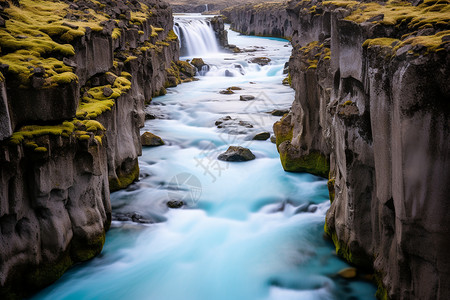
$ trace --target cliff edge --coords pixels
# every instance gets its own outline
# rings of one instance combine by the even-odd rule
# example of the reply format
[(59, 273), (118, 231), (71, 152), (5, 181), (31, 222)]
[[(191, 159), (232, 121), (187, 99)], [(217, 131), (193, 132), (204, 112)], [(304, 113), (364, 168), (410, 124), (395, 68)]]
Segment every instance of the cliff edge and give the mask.
[(165, 93), (165, 88), (179, 83), (188, 76), (183, 73), (190, 64), (178, 61), (179, 41), (173, 30), (172, 9), (164, 2), (157, 0), (125, 1), (44, 1), (18, 0), (12, 1), (0, 1), (0, 231), (0, 298), (7, 299), (26, 296), (56, 280), (74, 263), (87, 260), (101, 252), (111, 220), (110, 192), (127, 186), (139, 177), (138, 157), (141, 153), (139, 129), (144, 124), (144, 105), (154, 97)]
[(291, 40), (294, 48), (289, 63), (289, 81), (297, 93), (290, 112), (273, 126), (282, 164), (286, 171), (307, 172), (328, 178), (331, 205), (326, 218), (325, 231), (333, 240), (338, 255), (356, 265), (374, 270), (379, 286), (377, 297), (381, 299), (449, 299), (450, 259), (446, 251), (450, 245), (449, 193), (450, 189), (450, 131), (450, 89), (448, 83), (450, 76), (450, 3), (445, 0), (417, 1), (413, 4), (406, 2), (311, 1), (303, 0), (277, 4), (246, 5), (222, 11), (232, 23), (231, 28), (246, 34), (284, 37)]

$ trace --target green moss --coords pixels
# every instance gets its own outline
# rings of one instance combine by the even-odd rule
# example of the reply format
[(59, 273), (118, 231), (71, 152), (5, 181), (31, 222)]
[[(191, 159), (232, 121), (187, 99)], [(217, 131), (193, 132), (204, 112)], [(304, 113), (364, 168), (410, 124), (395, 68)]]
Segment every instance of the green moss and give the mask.
[(114, 28), (111, 35), (114, 40), (115, 40), (121, 37), (122, 30), (119, 28)]
[(94, 237), (87, 239), (77, 240), (73, 240), (71, 244), (70, 254), (73, 260), (78, 262), (81, 261), (86, 261), (98, 255), (101, 251), (105, 242), (106, 235), (104, 231), (103, 232)]
[(9, 141), (13, 144), (18, 144), (22, 143), (25, 139), (29, 140), (33, 140), (39, 136), (48, 135), (52, 135), (61, 136), (63, 133), (70, 134), (74, 131), (74, 125), (69, 122), (64, 122), (62, 125), (48, 126), (30, 125), (21, 127), (18, 131), (14, 132), (12, 136)]
[(330, 203), (334, 203), (333, 202), (335, 198), (335, 178), (332, 178), (328, 180), (327, 185), (329, 193)]
[(66, 72), (62, 73), (55, 75), (51, 78), (53, 82), (59, 85), (62, 84), (68, 84), (74, 81), (78, 82), (78, 76), (71, 72)]
[(375, 295), (378, 300), (388, 300), (391, 298), (389, 298), (387, 289), (384, 286), (382, 280), (382, 275), (379, 273), (375, 273), (375, 281), (377, 285), (377, 290)]
[(140, 172), (138, 163), (137, 160), (133, 168), (129, 172), (125, 173), (122, 171), (117, 172), (117, 177), (109, 177), (109, 181), (110, 189), (111, 192), (126, 188), (128, 186), (139, 178), (139, 174)]
[[(116, 77), (114, 84), (91, 88), (86, 93), (87, 96), (82, 97), (82, 98), (76, 113), (76, 117), (80, 119), (94, 119), (103, 113), (111, 110), (115, 103), (115, 99), (128, 92), (131, 88), (131, 82), (127, 78), (119, 76), (120, 77)], [(104, 88), (108, 88), (112, 89), (113, 93), (108, 97), (104, 95)]]
[(384, 25), (399, 26), (399, 25), (406, 26), (410, 29), (417, 29), (427, 24), (435, 24), (439, 23), (448, 24), (450, 21), (450, 7), (448, 0), (432, 1), (427, 1), (417, 6), (411, 5), (411, 3), (394, 0), (391, 0), (386, 3), (376, 3), (378, 2), (363, 3), (359, 4), (357, 9), (349, 16), (345, 19), (360, 23), (365, 22), (371, 18), (383, 14), (383, 20), (372, 22), (375, 23), (380, 23)]
[(129, 62), (130, 61), (137, 59), (137, 57), (135, 56), (128, 56), (124, 62), (125, 64)]
[(313, 151), (308, 154), (298, 157), (293, 158), (288, 152), (280, 152), (280, 157), (282, 165), (285, 171), (292, 172), (305, 172), (309, 173), (323, 177), (327, 178), (329, 171), (329, 163), (325, 155), (317, 151)]
[(168, 33), (167, 39), (171, 41), (175, 41), (178, 40), (178, 37), (173, 30), (170, 30)]
[(389, 47), (393, 47), (394, 44), (399, 41), (398, 39), (388, 38), (377, 38), (373, 39), (368, 39), (364, 42), (362, 46), (365, 47), (380, 46)]
[(77, 137), (78, 139), (83, 141), (84, 140), (88, 140), (90, 139), (90, 135), (84, 134), (82, 135), (80, 135)]
[(169, 45), (169, 43), (160, 41), (158, 41), (157, 40), (156, 45), (168, 47)]
[(36, 289), (44, 287), (52, 283), (62, 276), (66, 270), (72, 266), (73, 262), (68, 254), (63, 254), (61, 258), (55, 262), (51, 263), (47, 262), (42, 262), (39, 266), (32, 269), (27, 275), (27, 282), (26, 286)]
[(33, 150), (36, 152), (44, 153), (48, 151), (46, 147), (38, 147)]

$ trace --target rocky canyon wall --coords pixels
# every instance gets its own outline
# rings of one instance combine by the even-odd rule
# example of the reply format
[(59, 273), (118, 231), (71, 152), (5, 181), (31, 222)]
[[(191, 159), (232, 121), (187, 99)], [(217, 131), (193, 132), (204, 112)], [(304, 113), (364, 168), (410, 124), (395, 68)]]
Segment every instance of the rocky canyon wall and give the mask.
[(448, 217), (450, 184), (450, 130), (450, 92), (448, 81), (450, 74), (449, 56), (450, 46), (449, 1), (425, 1), (418, 6), (390, 1), (386, 3), (360, 3), (353, 1), (291, 1), (285, 4), (234, 7), (223, 12), (232, 22), (232, 28), (247, 34), (270, 35), (289, 38), (294, 48), (289, 64), (290, 82), (296, 93), (291, 111), (274, 125), (281, 161), (286, 171), (308, 172), (328, 178), (331, 206), (327, 214), (325, 230), (335, 243), (337, 254), (356, 265), (374, 269), (379, 286), (377, 297), (383, 299), (449, 299), (450, 260), (447, 251), (449, 245), (450, 221)]
[(139, 130), (144, 121), (144, 104), (152, 98), (165, 93), (165, 87), (179, 84), (184, 76), (180, 71), (183, 62), (178, 62), (179, 42), (172, 30), (173, 24), (171, 7), (159, 0), (127, 1), (39, 1), (22, 0), (0, 2), (0, 233), (0, 299), (21, 298), (55, 281), (74, 263), (87, 260), (100, 253), (111, 221), (110, 191), (126, 187), (139, 177), (138, 157), (141, 153)]

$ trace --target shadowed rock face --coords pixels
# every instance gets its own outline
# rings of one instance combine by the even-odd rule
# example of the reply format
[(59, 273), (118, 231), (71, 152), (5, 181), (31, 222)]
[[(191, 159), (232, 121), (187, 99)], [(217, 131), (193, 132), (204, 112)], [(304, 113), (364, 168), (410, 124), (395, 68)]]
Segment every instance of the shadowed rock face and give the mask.
[[(139, 177), (138, 157), (141, 153), (139, 128), (144, 125), (144, 105), (153, 97), (164, 93), (170, 75), (177, 85), (181, 80), (171, 61), (178, 61), (179, 51), (178, 40), (169, 32), (173, 26), (171, 7), (159, 0), (145, 0), (136, 2), (115, 1), (115, 8), (109, 7), (110, 1), (104, 1), (106, 6), (101, 8), (113, 18), (126, 18), (117, 24), (122, 34), (114, 36), (115, 21), (103, 23), (103, 31), (86, 30), (85, 34), (71, 41), (76, 55), (61, 58), (61, 63), (72, 68), (78, 80), (42, 88), (37, 84), (42, 82), (33, 79), (28, 87), (19, 87), (7, 67), (0, 66), (5, 78), (0, 74), (0, 299), (21, 298), (55, 281), (74, 263), (87, 260), (100, 253), (111, 219), (110, 191), (126, 187)], [(113, 86), (118, 75), (129, 84), (118, 97), (114, 98), (112, 106), (101, 113), (90, 116), (79, 112), (80, 92), (82, 87), (83, 97), (90, 97), (86, 91), (98, 87), (101, 91), (101, 97), (111, 97), (118, 91)], [(33, 130), (33, 135), (22, 140), (11, 138), (14, 129), (26, 130), (21, 125), (48, 126), (42, 134)], [(143, 2), (152, 9), (151, 17), (141, 20), (140, 24), (130, 22), (131, 11), (139, 10)], [(45, 131), (58, 130), (65, 119), (65, 129), (72, 127), (70, 121), (75, 117), (79, 119), (71, 132), (47, 133)], [(84, 12), (84, 5), (97, 5), (90, 2), (77, 2), (65, 1)], [(38, 72), (32, 76), (43, 75)]]
[[(319, 1), (313, 12), (311, 4), (291, 0), (286, 6), (278, 9), (248, 6), (236, 7), (224, 12), (232, 22), (232, 27), (245, 33), (263, 35), (288, 36), (295, 47), (289, 65), (292, 86), (297, 92), (291, 111), (273, 126), (283, 167), (289, 171), (304, 171), (327, 177), (332, 204), (327, 214), (325, 230), (332, 238), (338, 254), (352, 263), (375, 270), (379, 283), (378, 297), (397, 299), (449, 299), (450, 259), (446, 251), (450, 245), (450, 221), (448, 217), (450, 184), (449, 138), (450, 94), (447, 82), (450, 74), (448, 34), (438, 38), (437, 48), (408, 45), (402, 36), (409, 31), (407, 27), (383, 25), (380, 20), (387, 17), (379, 15), (367, 22), (359, 23), (342, 19), (351, 14), (352, 9), (332, 6), (321, 6)], [(412, 34), (433, 35), (448, 29), (434, 25), (434, 30)]]

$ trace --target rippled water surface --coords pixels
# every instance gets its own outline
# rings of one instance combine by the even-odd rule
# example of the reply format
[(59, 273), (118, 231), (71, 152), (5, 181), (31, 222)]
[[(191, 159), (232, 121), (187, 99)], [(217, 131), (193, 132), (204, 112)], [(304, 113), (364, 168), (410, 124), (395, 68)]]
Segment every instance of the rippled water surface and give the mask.
[[(243, 36), (229, 31), (229, 42), (250, 52), (241, 53), (214, 53), (202, 56), (211, 69), (200, 80), (169, 89), (166, 96), (155, 98), (148, 110), (157, 119), (147, 121), (141, 132), (150, 131), (162, 137), (167, 145), (155, 148), (144, 148), (140, 161), (141, 179), (126, 190), (112, 194), (113, 213), (116, 219), (107, 235), (106, 243), (102, 254), (89, 262), (74, 267), (56, 283), (35, 296), (36, 299), (293, 299), (374, 299), (375, 287), (361, 280), (347, 281), (334, 276), (337, 272), (348, 265), (335, 256), (333, 246), (323, 238), (324, 217), (329, 205), (326, 181), (313, 175), (283, 172), (275, 145), (269, 141), (252, 141), (253, 135), (262, 132), (272, 132), (272, 126), (279, 118), (268, 113), (276, 109), (289, 109), (295, 95), (292, 89), (282, 85), (284, 65), (291, 53), (291, 47), (286, 40)], [(251, 149), (257, 159), (248, 162), (228, 163), (217, 160), (217, 156), (231, 145), (240, 145)], [(262, 56), (272, 58), (270, 64), (262, 67), (248, 61), (253, 58)], [(168, 209), (167, 201), (182, 201), (185, 205), (179, 209)], [(223, 95), (218, 92), (232, 86), (243, 88), (230, 95)], [(240, 101), (240, 95), (254, 95), (256, 100)], [(225, 116), (231, 117), (218, 128), (214, 123)]]

